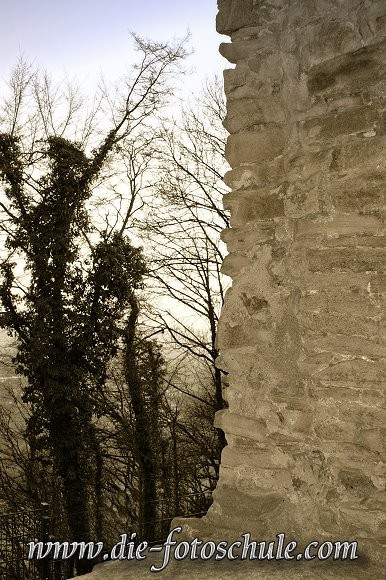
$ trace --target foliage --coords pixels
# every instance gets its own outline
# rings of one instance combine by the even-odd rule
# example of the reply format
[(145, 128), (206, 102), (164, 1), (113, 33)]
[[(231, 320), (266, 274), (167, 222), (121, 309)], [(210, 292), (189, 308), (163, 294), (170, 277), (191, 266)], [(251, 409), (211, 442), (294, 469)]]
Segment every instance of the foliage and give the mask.
[[(28, 432), (38, 445), (47, 445), (52, 450), (56, 472), (62, 480), (67, 514), (77, 514), (87, 510), (91, 455), (98, 452), (92, 421), (93, 415), (102, 412), (95, 405), (93, 393), (105, 383), (107, 363), (116, 352), (120, 320), (134, 290), (139, 287), (145, 268), (141, 255), (122, 234), (115, 234), (97, 243), (86, 267), (80, 259), (79, 232), (88, 225), (84, 205), (91, 193), (91, 185), (102, 162), (100, 149), (89, 159), (78, 146), (55, 136), (47, 141), (47, 172), (36, 181), (36, 189), (40, 192), (39, 201), (32, 203), (26, 196), (23, 186), (19, 147), (15, 137), (4, 135), (0, 137), (0, 174), (6, 184), (5, 192), (17, 217), (16, 227), (7, 241), (9, 248), (23, 254), (31, 283), (22, 298), (13, 292), (15, 262), (7, 262), (2, 266), (3, 278), (0, 294), (5, 311), (3, 325), (19, 334), (19, 346), (16, 358), (18, 371), (27, 377), (28, 383), (24, 393), (24, 401), (30, 403), (33, 413), (28, 422)], [(71, 516), (74, 539), (87, 538), (90, 532), (88, 516)]]

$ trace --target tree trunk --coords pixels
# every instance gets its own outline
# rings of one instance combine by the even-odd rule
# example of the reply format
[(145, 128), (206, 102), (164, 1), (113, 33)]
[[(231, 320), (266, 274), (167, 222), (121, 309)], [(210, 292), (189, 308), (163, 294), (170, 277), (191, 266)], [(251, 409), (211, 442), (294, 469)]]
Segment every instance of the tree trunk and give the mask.
[(152, 445), (151, 427), (143, 396), (137, 365), (135, 347), (135, 332), (139, 309), (136, 299), (132, 297), (131, 304), (132, 308), (127, 325), (125, 340), (125, 377), (135, 418), (135, 451), (141, 474), (140, 507), (140, 533), (146, 541), (155, 540), (157, 512), (155, 500), (157, 495), (156, 478), (156, 462)]

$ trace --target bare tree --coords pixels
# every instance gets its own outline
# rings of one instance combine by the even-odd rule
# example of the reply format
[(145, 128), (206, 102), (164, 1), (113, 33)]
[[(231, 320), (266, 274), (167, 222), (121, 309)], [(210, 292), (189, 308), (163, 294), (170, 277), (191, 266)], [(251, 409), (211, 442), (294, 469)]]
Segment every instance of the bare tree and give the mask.
[[(181, 119), (170, 128), (165, 126), (159, 138), (157, 180), (153, 187), (157, 194), (151, 211), (144, 227), (154, 249), (151, 255), (153, 284), (152, 291), (157, 305), (149, 316), (152, 323), (166, 329), (173, 345), (179, 350), (178, 365), (184, 358), (191, 369), (190, 387), (174, 384), (174, 388), (199, 396), (216, 411), (222, 409), (225, 405), (222, 393), (221, 371), (214, 365), (219, 353), (216, 344), (217, 324), (227, 282), (220, 270), (224, 257), (224, 246), (220, 238), (221, 231), (229, 226), (228, 213), (222, 208), (222, 196), (227, 190), (222, 180), (226, 167), (224, 155), (226, 132), (222, 125), (225, 112), (224, 98), (220, 81), (216, 78), (207, 84), (198, 99), (188, 108), (183, 109)], [(218, 431), (220, 450), (225, 444), (224, 434)]]

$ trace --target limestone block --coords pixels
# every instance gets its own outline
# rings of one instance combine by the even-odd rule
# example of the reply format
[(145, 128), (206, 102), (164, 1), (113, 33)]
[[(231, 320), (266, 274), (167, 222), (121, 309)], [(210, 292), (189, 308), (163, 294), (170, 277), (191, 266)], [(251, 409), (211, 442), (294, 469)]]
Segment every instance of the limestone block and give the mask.
[(220, 53), (231, 63), (238, 63), (241, 61), (248, 59), (254, 59), (267, 51), (267, 43), (272, 52), (275, 47), (275, 40), (272, 35), (256, 39), (245, 40), (241, 40), (235, 43), (221, 43), (219, 49)]
[(385, 208), (385, 191), (382, 185), (383, 181), (382, 174), (372, 172), (371, 174), (367, 173), (354, 178), (349, 175), (346, 177), (329, 184), (328, 189), (328, 194), (334, 207), (338, 211), (348, 213), (356, 210), (361, 212), (372, 213), (376, 212), (381, 215)]
[(307, 254), (308, 262), (310, 271), (314, 272), (335, 271), (345, 271), (360, 272), (373, 271), (382, 272), (386, 270), (385, 255), (385, 250), (376, 248), (335, 248), (333, 249), (308, 249)]
[(285, 121), (285, 116), (280, 101), (277, 97), (273, 96), (266, 102), (260, 101), (258, 104), (255, 99), (248, 97), (240, 99), (228, 99), (228, 111), (223, 124), (226, 129), (232, 133), (236, 133), (240, 131), (252, 129), (257, 125), (264, 123), (275, 123)]
[(369, 45), (352, 52), (337, 56), (310, 68), (308, 74), (307, 86), (311, 95), (322, 94), (327, 98), (360, 92), (368, 91), (370, 87), (378, 84), (385, 79), (385, 75), (384, 64), (386, 56), (386, 42), (384, 41), (373, 45)]
[(232, 226), (234, 226), (271, 219), (280, 216), (284, 216), (284, 201), (280, 195), (280, 191), (275, 191), (271, 193), (262, 193), (248, 190), (236, 194), (231, 193), (224, 196), (224, 208), (232, 210)]
[[(359, 31), (352, 22), (341, 14), (339, 18), (333, 17), (325, 13), (318, 18), (310, 21), (306, 24), (302, 26), (302, 35), (299, 39), (301, 59), (304, 66), (308, 69), (323, 62), (331, 59), (338, 55), (355, 52), (363, 47), (363, 39)], [(327, 2), (330, 6), (332, 2)]]
[[(354, 245), (363, 246), (371, 245), (377, 247), (384, 245), (384, 221), (378, 217), (365, 215), (359, 213), (341, 214), (335, 213), (326, 218), (313, 220), (309, 219), (299, 220), (297, 223), (297, 232), (299, 241), (305, 237), (311, 238), (309, 244), (312, 244), (312, 240), (316, 240), (315, 244), (327, 246), (340, 245), (345, 247)], [(334, 207), (336, 207), (336, 199), (334, 196)], [(364, 234), (359, 237), (354, 234)], [(362, 208), (366, 202), (363, 200)], [(339, 193), (342, 195), (342, 188)], [(338, 190), (337, 186), (337, 195), (339, 195)], [(371, 236), (367, 234), (375, 234)]]
[(216, 22), (217, 31), (221, 34), (231, 34), (243, 28), (248, 27), (263, 26), (275, 19), (284, 5), (284, 0), (260, 1), (258, 4), (252, 0), (219, 0), (218, 5), (219, 11)]
[(383, 385), (386, 369), (386, 364), (381, 361), (376, 361), (364, 356), (345, 356), (339, 355), (336, 360), (336, 363), (333, 362), (320, 371), (319, 378), (330, 381), (334, 383), (339, 382), (356, 385), (358, 381), (365, 382), (371, 382), (379, 385)]
[(225, 183), (235, 191), (242, 189), (252, 189), (263, 188), (267, 186), (277, 186), (282, 184), (285, 176), (284, 161), (284, 157), (277, 157), (270, 161), (260, 163), (244, 164), (229, 171), (225, 174), (224, 179)]
[(233, 227), (222, 231), (221, 238), (227, 245), (229, 251), (231, 247), (234, 253), (250, 253), (256, 246), (273, 239), (274, 233), (274, 228), (270, 223), (258, 222), (251, 224), (243, 224), (243, 227)]
[(241, 87), (246, 84), (248, 77), (248, 68), (244, 66), (244, 70), (240, 65), (236, 68), (232, 69), (225, 69), (223, 73), (224, 83), (224, 91), (226, 95), (230, 95), (236, 88)]
[(310, 140), (313, 142), (325, 142), (343, 135), (372, 133), (379, 119), (378, 111), (369, 106), (357, 107), (357, 108), (328, 115), (318, 118), (305, 121), (301, 126), (301, 132), (303, 140)]
[[(335, 149), (330, 168), (331, 170), (339, 172), (339, 180), (350, 179), (354, 174), (357, 179), (368, 179), (371, 187), (371, 179), (378, 180), (379, 184), (382, 180), (386, 167), (386, 161), (384, 151), (386, 144), (386, 137), (382, 135), (380, 136), (373, 136), (370, 138), (354, 138), (347, 141)], [(358, 167), (358, 159), (362, 161)]]
[(274, 126), (256, 131), (245, 131), (231, 135), (228, 139), (226, 147), (226, 156), (229, 164), (232, 167), (245, 163), (249, 163), (253, 162), (260, 163), (267, 160), (271, 160), (282, 154), (286, 143), (286, 137), (282, 128)]

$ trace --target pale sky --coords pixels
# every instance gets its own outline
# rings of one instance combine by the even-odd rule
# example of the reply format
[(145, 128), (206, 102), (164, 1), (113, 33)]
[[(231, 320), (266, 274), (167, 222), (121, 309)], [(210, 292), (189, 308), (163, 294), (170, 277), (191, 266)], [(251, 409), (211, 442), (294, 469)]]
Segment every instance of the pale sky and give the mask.
[(222, 71), (230, 65), (218, 52), (218, 45), (229, 38), (217, 34), (214, 26), (218, 3), (214, 0), (0, 0), (0, 80), (5, 81), (20, 52), (35, 64), (47, 69), (58, 80), (66, 75), (71, 79), (75, 78), (85, 87), (96, 82), (100, 72), (104, 73), (107, 80), (113, 80), (124, 74), (126, 65), (133, 61), (132, 42), (129, 32), (133, 31), (141, 36), (156, 40), (164, 41), (184, 37), (188, 28), (191, 33), (190, 44), (195, 53), (187, 60), (187, 65), (195, 69), (194, 74), (184, 78), (184, 85), (189, 91), (197, 89), (205, 77), (216, 73), (222, 76)]

